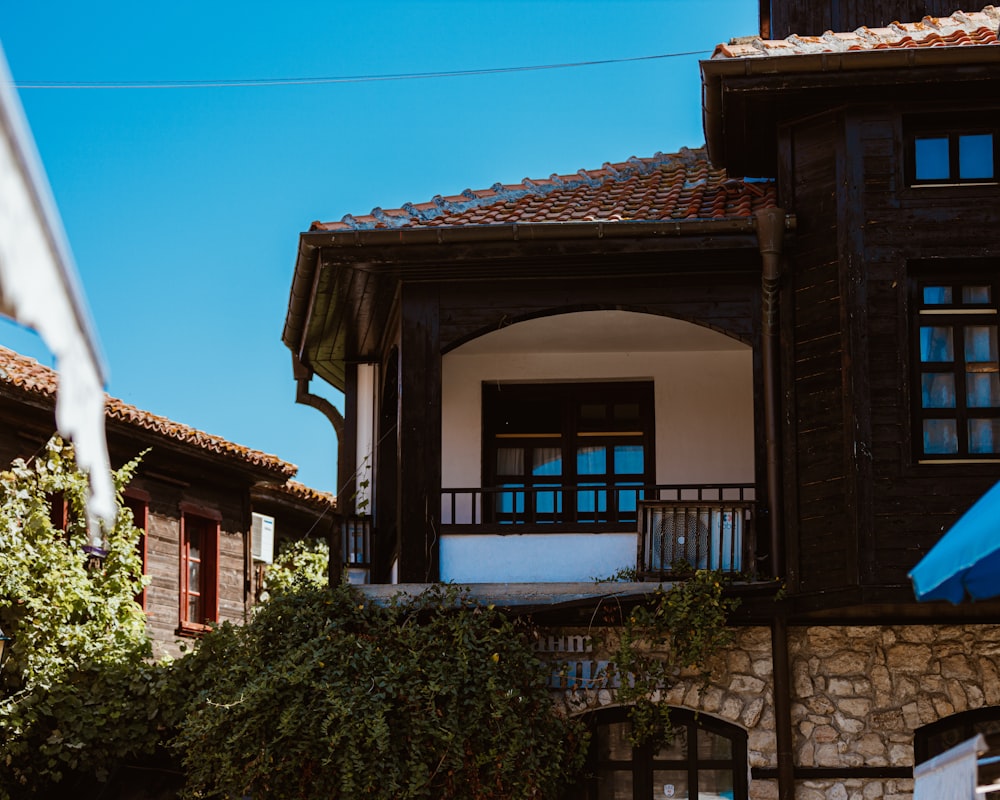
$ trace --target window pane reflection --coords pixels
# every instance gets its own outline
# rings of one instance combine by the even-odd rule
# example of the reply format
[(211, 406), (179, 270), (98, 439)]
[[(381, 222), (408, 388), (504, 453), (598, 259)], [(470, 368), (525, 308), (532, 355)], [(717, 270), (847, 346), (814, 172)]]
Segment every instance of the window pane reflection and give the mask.
[(920, 331), (920, 358), (922, 362), (949, 362), (954, 361), (953, 332), (951, 327), (939, 326), (921, 326)]
[(711, 732), (706, 730), (699, 730), (698, 735), (698, 757), (705, 760), (726, 759), (732, 758), (732, 743), (730, 739)]
[(687, 771), (673, 770), (653, 770), (653, 798), (674, 798), (674, 800), (685, 800), (689, 799), (688, 776)]
[(597, 780), (598, 790), (597, 794), (598, 800), (633, 800), (633, 776), (631, 771), (617, 770), (601, 770), (598, 774)]
[(515, 448), (503, 447), (497, 449), (497, 475), (523, 475), (524, 467), (524, 448)]
[(628, 722), (620, 722), (600, 726), (597, 733), (598, 743), (598, 757), (602, 760), (632, 760), (632, 747), (629, 740), (632, 725)]
[(614, 448), (614, 472), (619, 475), (626, 474), (643, 474), (643, 447), (640, 445), (616, 445)]
[(561, 449), (556, 447), (550, 448), (535, 448), (533, 455), (533, 463), (532, 474), (536, 476), (557, 476), (562, 474), (561, 457)]
[(923, 432), (924, 454), (952, 454), (958, 452), (957, 431), (956, 420), (927, 419), (923, 421)]
[(601, 446), (591, 446), (578, 448), (577, 455), (577, 472), (581, 475), (602, 475), (607, 473), (607, 457), (606, 448)]
[(967, 403), (970, 408), (989, 408), (1000, 407), (1000, 376), (996, 371), (984, 373), (973, 373), (967, 374)]
[(926, 373), (921, 376), (922, 390), (922, 408), (954, 408), (956, 404), (955, 391), (955, 376), (950, 373)]
[(993, 136), (989, 134), (975, 134), (959, 136), (959, 177), (963, 179), (991, 179), (994, 175), (993, 150)]
[(969, 445), (969, 452), (975, 454), (994, 454), (1000, 452), (1000, 420), (975, 419), (968, 422)]
[(925, 286), (923, 290), (923, 301), (925, 305), (952, 304), (952, 289), (948, 286)]
[(991, 287), (987, 285), (985, 286), (962, 286), (962, 300), (963, 304), (986, 304), (991, 302)]
[(997, 358), (997, 345), (996, 326), (990, 325), (980, 325), (978, 326), (966, 326), (964, 330), (965, 348), (965, 359), (967, 363), (995, 362)]
[(924, 137), (915, 139), (916, 180), (943, 180), (949, 178), (950, 174), (949, 151), (949, 141), (947, 137)]
[(734, 796), (734, 790), (733, 773), (728, 770), (706, 770), (700, 772), (698, 777), (699, 783), (698, 790), (700, 796), (706, 796), (712, 798), (719, 797), (731, 800)]

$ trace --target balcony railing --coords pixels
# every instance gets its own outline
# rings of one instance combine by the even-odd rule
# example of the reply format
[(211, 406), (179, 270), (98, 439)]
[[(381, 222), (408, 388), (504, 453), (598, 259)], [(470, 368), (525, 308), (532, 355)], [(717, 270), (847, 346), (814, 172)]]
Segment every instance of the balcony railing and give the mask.
[(364, 515), (343, 516), (340, 521), (340, 532), (343, 567), (350, 583), (369, 583), (371, 572), (371, 565), (372, 521), (370, 516)]
[(754, 572), (754, 503), (746, 500), (725, 500), (720, 497), (715, 499), (645, 501), (641, 503), (641, 523), (639, 529), (637, 564), (640, 577), (650, 579), (665, 579), (681, 575), (690, 568), (719, 570), (729, 574)]
[[(643, 521), (646, 510), (659, 504), (679, 503), (686, 507), (730, 509), (743, 508), (745, 513), (737, 525), (741, 542), (749, 539), (748, 520), (755, 496), (754, 486), (745, 484), (688, 484), (684, 485), (616, 486), (583, 486), (553, 485), (453, 488), (442, 490), (441, 519), (443, 533), (520, 533), (595, 532), (602, 531), (635, 532)], [(648, 560), (640, 560), (640, 571), (661, 573), (664, 562), (651, 559), (654, 551), (647, 546)], [(737, 555), (707, 560), (732, 566), (743, 563), (743, 551)], [(668, 569), (674, 559), (665, 562)]]

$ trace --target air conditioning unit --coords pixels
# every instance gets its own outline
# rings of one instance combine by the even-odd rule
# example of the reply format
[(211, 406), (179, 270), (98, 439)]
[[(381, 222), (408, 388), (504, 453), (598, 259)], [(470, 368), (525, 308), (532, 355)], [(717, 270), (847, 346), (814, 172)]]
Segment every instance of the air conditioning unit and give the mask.
[(252, 557), (254, 561), (269, 564), (273, 562), (274, 536), (274, 528), (275, 522), (273, 517), (252, 512), (251, 538), (252, 546)]

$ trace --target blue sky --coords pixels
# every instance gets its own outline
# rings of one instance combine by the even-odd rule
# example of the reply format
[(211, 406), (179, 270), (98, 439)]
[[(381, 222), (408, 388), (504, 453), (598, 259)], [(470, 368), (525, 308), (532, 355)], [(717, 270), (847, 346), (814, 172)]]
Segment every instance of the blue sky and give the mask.
[[(312, 85), (169, 89), (23, 89), (20, 94), (74, 253), (109, 368), (109, 392), (137, 406), (299, 464), (299, 479), (316, 488), (335, 491), (335, 436), (320, 412), (295, 404), (290, 355), (280, 341), (299, 233), (317, 218), (325, 221), (505, 182), (548, 176), (702, 144), (698, 60), (708, 54), (618, 64), (467, 77)], [(0, 7), (0, 35), (15, 82), (155, 82), (378, 75), (486, 69), (629, 58), (712, 49), (716, 43), (756, 32), (756, 0), (676, 1), (513, 0), (239, 3), (83, 4), (61, 0), (54, 3), (7, 3)], [(0, 321), (0, 343), (53, 364), (36, 336)]]

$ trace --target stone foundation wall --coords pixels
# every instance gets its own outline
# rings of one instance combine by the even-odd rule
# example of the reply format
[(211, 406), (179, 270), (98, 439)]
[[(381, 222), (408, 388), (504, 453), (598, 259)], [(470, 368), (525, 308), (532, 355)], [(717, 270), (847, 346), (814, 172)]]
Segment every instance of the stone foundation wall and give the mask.
[[(871, 769), (874, 777), (795, 781), (797, 800), (904, 800), (912, 795), (912, 779), (876, 777), (878, 768), (913, 768), (913, 733), (917, 728), (959, 712), (1000, 703), (1000, 626), (923, 625), (919, 626), (810, 627), (789, 629), (789, 650), (794, 763), (796, 768)], [(759, 627), (737, 629), (734, 645), (712, 662), (707, 685), (695, 674), (682, 674), (661, 696), (668, 704), (710, 714), (746, 729), (750, 767), (777, 768), (770, 629)], [(599, 642), (614, 642), (615, 629), (603, 629), (590, 638), (592, 631), (558, 631), (552, 641), (570, 633), (576, 642), (598, 642), (570, 654), (552, 646), (545, 654), (555, 662), (572, 665), (554, 684), (554, 700), (568, 714), (579, 714), (616, 704), (614, 690), (593, 679), (610, 654)], [(753, 780), (750, 791), (752, 800), (777, 798), (776, 780)]]

